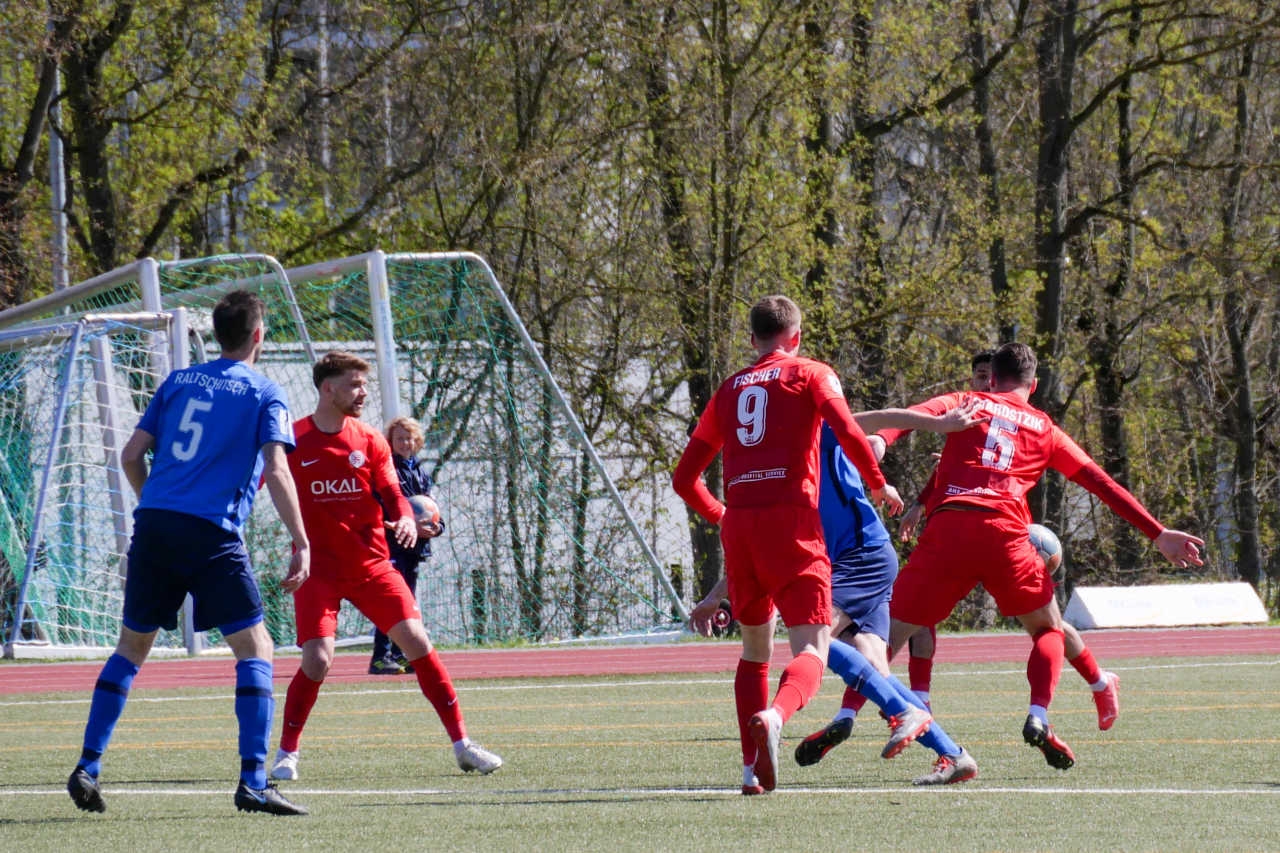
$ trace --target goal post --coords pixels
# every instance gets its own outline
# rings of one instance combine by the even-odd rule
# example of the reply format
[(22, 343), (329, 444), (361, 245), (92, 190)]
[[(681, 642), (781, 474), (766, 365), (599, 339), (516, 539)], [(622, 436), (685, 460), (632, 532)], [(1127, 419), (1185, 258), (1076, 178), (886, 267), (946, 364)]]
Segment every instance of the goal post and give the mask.
[[(100, 647), (115, 643), (123, 585), (123, 565), (131, 528), (132, 493), (119, 467), (119, 451), (132, 424), (121, 424), (121, 410), (138, 385), (155, 387), (172, 359), (174, 313), (87, 314), (73, 321), (49, 322), (0, 331), (0, 440), (7, 450), (0, 485), (4, 497), (0, 530), (0, 579), (4, 603), (4, 638), (6, 657), (22, 641), (74, 647)], [(156, 358), (158, 338), (165, 349), (163, 360)]]
[[(439, 644), (537, 643), (623, 636), (664, 637), (681, 631), (689, 607), (678, 577), (692, 564), (685, 512), (670, 490), (665, 467), (617, 439), (613, 425), (594, 416), (590, 433), (486, 261), (476, 253), (371, 253), (286, 269), (267, 255), (233, 255), (165, 262), (145, 259), (0, 314), (0, 594), (7, 654), (14, 643), (43, 643), (52, 648), (110, 648), (119, 630), (120, 592), (134, 500), (118, 464), (122, 445), (169, 369), (218, 358), (210, 314), (219, 297), (234, 288), (251, 288), (268, 304), (267, 333), (256, 368), (283, 387), (295, 418), (313, 412), (317, 398), (310, 369), (319, 355), (338, 348), (351, 351), (373, 364), (364, 420), (380, 431), (398, 414), (415, 417), (427, 433), (421, 463), (431, 472), (447, 528), (420, 569), (419, 601), (427, 627)], [(279, 645), (294, 642), (292, 598), (278, 588), (289, 559), (289, 540), (269, 499), (256, 500), (243, 535), (262, 590), (268, 630)], [(162, 631), (155, 647), (190, 651), (223, 644), (216, 631), (199, 636)], [(339, 643), (368, 641), (372, 625), (352, 607), (343, 607), (337, 629)], [(49, 395), (57, 387), (69, 395), (62, 407)], [(61, 356), (71, 358), (67, 382), (61, 380)], [(627, 380), (644, 385), (643, 366)], [(38, 489), (44, 503), (37, 514), (31, 510)]]

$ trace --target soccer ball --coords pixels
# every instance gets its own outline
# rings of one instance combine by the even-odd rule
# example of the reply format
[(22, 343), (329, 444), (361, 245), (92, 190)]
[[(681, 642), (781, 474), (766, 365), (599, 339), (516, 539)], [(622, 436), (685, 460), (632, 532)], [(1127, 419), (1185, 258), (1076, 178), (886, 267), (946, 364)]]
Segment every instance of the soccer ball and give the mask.
[(1031, 524), (1028, 528), (1028, 534), (1033, 545), (1050, 573), (1056, 572), (1062, 561), (1062, 548), (1059, 540), (1052, 530), (1040, 524)]
[(415, 522), (428, 521), (434, 524), (439, 524), (441, 516), (438, 504), (430, 497), (426, 495), (415, 495), (407, 498), (413, 510)]

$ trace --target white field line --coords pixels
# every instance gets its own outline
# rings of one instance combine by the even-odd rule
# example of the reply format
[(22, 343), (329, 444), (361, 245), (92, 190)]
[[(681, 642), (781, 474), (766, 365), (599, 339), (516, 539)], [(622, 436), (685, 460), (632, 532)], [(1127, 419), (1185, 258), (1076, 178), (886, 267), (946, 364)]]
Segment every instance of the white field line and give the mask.
[[(815, 796), (860, 796), (870, 794), (891, 794), (942, 795), (946, 792), (964, 796), (981, 795), (1114, 796), (1142, 797), (1157, 796), (1234, 797), (1248, 795), (1280, 798), (1280, 787), (1234, 788), (1189, 788), (1185, 787), (1135, 788), (1118, 787), (1078, 789), (1054, 787), (990, 787), (975, 783), (957, 786), (935, 787), (877, 787), (873, 788), (791, 787), (776, 789), (769, 797), (796, 795)], [(456, 797), (464, 794), (472, 800), (521, 796), (543, 796), (548, 797), (605, 795), (626, 796), (698, 797), (717, 796), (737, 798), (742, 796), (738, 788), (689, 787), (641, 788), (632, 787), (586, 788), (489, 789), (465, 792), (454, 789), (417, 788), (391, 789), (291, 788), (288, 795), (300, 797), (416, 797), (429, 796)], [(187, 788), (143, 788), (111, 786), (108, 798), (156, 796), (160, 797), (215, 796), (229, 795), (230, 788), (203, 789)], [(0, 799), (21, 796), (66, 796), (65, 788), (0, 788)]]
[[(522, 691), (605, 689), (633, 687), (721, 685), (732, 684), (734, 678), (730, 675), (723, 676), (672, 680), (668, 679), (561, 683), (534, 681), (530, 683), (481, 685), (469, 685), (467, 681), (455, 682), (455, 688), (460, 695)], [(1280, 660), (1258, 660), (1252, 661), (1198, 662), (1121, 667), (1112, 667), (1110, 671), (1119, 673), (1164, 670), (1184, 670), (1200, 668), (1245, 667), (1268, 667), (1280, 665)], [(89, 704), (91, 691), (87, 691), (81, 698), (64, 699), (0, 701), (0, 707), (78, 705)], [(947, 678), (988, 678), (994, 676), (1025, 675), (1025, 666), (1012, 669), (956, 671), (941, 673)], [(415, 682), (399, 688), (374, 688), (342, 691), (345, 696), (366, 696), (421, 693)], [(203, 702), (215, 697), (205, 694), (197, 696), (152, 696), (130, 695), (129, 703)], [(838, 681), (839, 677), (828, 673), (823, 680)], [(285, 693), (277, 691), (276, 700), (283, 701)], [(343, 685), (331, 685), (330, 691), (341, 689)]]

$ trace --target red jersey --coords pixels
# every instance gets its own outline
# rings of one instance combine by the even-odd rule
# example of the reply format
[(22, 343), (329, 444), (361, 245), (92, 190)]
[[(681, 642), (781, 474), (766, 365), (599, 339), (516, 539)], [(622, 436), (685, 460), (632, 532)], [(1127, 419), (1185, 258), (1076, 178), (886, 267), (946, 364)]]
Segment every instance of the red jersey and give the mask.
[(387, 515), (394, 520), (413, 513), (401, 492), (388, 443), (381, 434), (356, 418), (346, 417), (342, 429), (334, 435), (320, 431), (310, 415), (294, 424), (297, 446), (287, 459), (297, 488), (304, 525), (312, 546), (312, 574), (323, 573), (330, 577), (365, 573), (367, 568), (389, 560), (389, 551), (383, 523), (383, 504), (391, 508)]
[(822, 362), (773, 351), (723, 382), (702, 414), (673, 478), (676, 491), (696, 510), (715, 523), (723, 511), (698, 476), (718, 451), (723, 450), (724, 500), (729, 507), (758, 507), (783, 504), (817, 507), (819, 475), (818, 430), (824, 417), (831, 423), (839, 441), (872, 490), (886, 485), (864, 434), (850, 414), (834, 371)]
[[(1152, 539), (1164, 529), (1129, 492), (1107, 475), (1085, 452), (1042, 411), (1036, 409), (1014, 392), (960, 392), (942, 395), (910, 408), (937, 416), (974, 397), (980, 401), (980, 411), (990, 414), (990, 420), (948, 435), (929, 488), (926, 509), (929, 513), (946, 504), (976, 505), (1027, 524), (1032, 521), (1025, 496), (1050, 467), (1099, 496), (1110, 507)], [(892, 444), (903, 432), (887, 429), (879, 434)]]

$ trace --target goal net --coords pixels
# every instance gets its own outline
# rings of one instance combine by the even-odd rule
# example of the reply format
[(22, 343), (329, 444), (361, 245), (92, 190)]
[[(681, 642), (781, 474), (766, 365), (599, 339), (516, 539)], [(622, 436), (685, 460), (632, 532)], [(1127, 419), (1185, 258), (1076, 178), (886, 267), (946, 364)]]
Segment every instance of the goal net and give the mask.
[[(166, 334), (120, 321), (84, 327), (71, 368), (58, 365), (55, 343), (11, 346), (0, 353), (4, 508), (0, 508), (1, 573), (8, 638), (57, 645), (110, 646), (118, 630), (120, 583), (133, 499), (110, 449), (122, 444), (169, 366), (217, 358), (210, 313), (220, 295), (239, 286), (257, 291), (269, 305), (268, 334), (258, 368), (284, 387), (296, 418), (312, 412), (316, 399), (309, 369), (317, 356), (341, 347), (375, 364), (364, 419), (380, 430), (397, 414), (420, 420), (428, 437), (422, 460), (433, 476), (447, 529), (420, 568), (419, 597), (427, 627), (440, 643), (543, 642), (571, 638), (663, 632), (677, 628), (688, 606), (669, 581), (670, 566), (689, 563), (682, 511), (672, 508), (669, 489), (635, 473), (644, 466), (624, 455), (602, 458), (587, 436), (484, 259), (467, 253), (397, 256), (374, 252), (286, 271), (267, 256), (232, 256), (163, 263), (147, 259), (0, 315), (0, 334), (31, 341), (36, 328), (66, 330), (94, 312), (178, 312), (183, 322), (171, 354), (156, 342)], [(277, 585), (287, 563), (288, 541), (267, 495), (262, 495), (245, 527), (245, 540), (258, 573), (272, 635), (281, 644), (293, 643), (292, 601)], [(60, 520), (34, 533), (23, 513), (51, 446), (70, 468), (52, 479), (44, 516)], [(52, 404), (31, 402), (91, 373), (95, 356), (117, 390), (105, 396), (97, 385), (67, 392), (68, 399), (94, 399), (66, 407), (68, 425), (54, 428)], [(340, 641), (368, 638), (370, 624), (348, 605), (338, 627)], [(176, 633), (157, 640), (161, 647), (221, 642), (215, 631), (202, 641)], [(27, 577), (29, 594), (19, 626), (17, 592)], [(102, 589), (92, 607), (79, 605), (90, 590)], [(52, 534), (80, 542), (75, 551)]]

